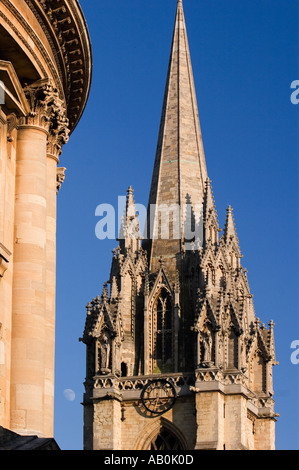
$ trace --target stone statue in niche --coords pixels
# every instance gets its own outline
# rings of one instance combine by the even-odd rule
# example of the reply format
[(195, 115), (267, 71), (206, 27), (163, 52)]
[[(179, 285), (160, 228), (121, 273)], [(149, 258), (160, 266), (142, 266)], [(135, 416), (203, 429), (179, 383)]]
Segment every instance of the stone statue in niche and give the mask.
[(247, 343), (246, 338), (244, 333), (243, 333), (240, 338), (240, 346), (241, 344), (240, 351), (240, 367), (243, 373), (245, 373), (247, 370), (246, 351)]
[(103, 332), (99, 340), (98, 355), (99, 367), (99, 371), (102, 375), (106, 375), (110, 373), (111, 373), (110, 362), (111, 364), (111, 340), (107, 332)]
[(206, 324), (205, 327), (202, 333), (201, 334), (201, 339), (202, 361), (202, 366), (205, 367), (210, 367), (213, 365), (212, 356), (212, 344), (213, 346), (212, 334), (208, 326)]
[(117, 338), (115, 342), (115, 375), (119, 376), (123, 375), (121, 373), (121, 341)]

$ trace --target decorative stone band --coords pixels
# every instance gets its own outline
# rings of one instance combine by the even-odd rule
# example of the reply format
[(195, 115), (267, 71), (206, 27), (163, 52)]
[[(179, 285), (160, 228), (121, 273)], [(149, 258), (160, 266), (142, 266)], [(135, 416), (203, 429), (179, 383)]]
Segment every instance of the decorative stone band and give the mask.
[[(65, 94), (68, 99), (68, 112), (70, 120), (70, 126), (72, 130), (78, 122), (85, 106), (91, 79), (91, 52), (89, 42), (88, 30), (82, 17), (76, 1), (30, 0), (25, 0), (29, 7), (34, 11), (38, 19), (40, 16), (40, 8), (44, 11), (58, 40), (59, 46), (59, 54), (63, 59), (65, 66)], [(60, 75), (63, 75), (62, 70), (60, 70)], [(63, 94), (61, 89), (61, 96)]]
[(171, 382), (174, 386), (178, 397), (190, 394), (190, 386), (194, 386), (195, 380), (193, 373), (180, 373), (176, 374), (163, 374), (147, 376), (125, 377), (119, 377), (111, 375), (109, 376), (99, 376), (95, 377), (95, 380), (93, 392), (93, 398), (106, 398), (108, 394), (114, 393), (121, 394), (123, 399), (139, 399), (142, 389), (152, 380), (159, 379), (163, 379)]
[(196, 381), (195, 385), (196, 387), (199, 383), (216, 381), (221, 383), (224, 385), (240, 384), (246, 386), (248, 382), (247, 377), (243, 373), (239, 371), (233, 372), (223, 372), (222, 370), (215, 368), (208, 369), (197, 369), (195, 373)]
[(274, 401), (272, 397), (268, 395), (259, 395), (248, 388), (248, 379), (241, 371), (231, 372), (224, 372), (218, 369), (199, 369), (195, 371), (196, 380), (195, 385), (190, 387), (191, 391), (196, 393), (217, 391), (225, 395), (242, 395), (248, 400), (247, 405), (249, 410), (257, 417), (266, 417), (275, 419), (278, 415), (274, 411)]

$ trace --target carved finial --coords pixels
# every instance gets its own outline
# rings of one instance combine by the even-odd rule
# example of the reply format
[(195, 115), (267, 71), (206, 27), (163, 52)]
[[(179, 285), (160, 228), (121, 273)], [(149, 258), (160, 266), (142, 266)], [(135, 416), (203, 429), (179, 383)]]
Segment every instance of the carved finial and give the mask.
[(236, 255), (238, 259), (238, 263), (239, 265), (239, 261), (242, 257), (241, 250), (240, 252), (239, 242), (236, 229), (235, 224), (232, 207), (229, 205), (226, 212), (227, 212), (225, 226), (223, 235), (221, 240), (227, 245), (229, 245), (232, 241), (233, 239), (235, 246), (236, 244), (237, 250)]
[(134, 196), (133, 195), (133, 188), (130, 186), (127, 191), (126, 213), (127, 218), (133, 218), (136, 216)]
[(86, 307), (87, 311), (87, 315), (91, 315), (92, 304), (89, 302)]
[(118, 290), (117, 281), (115, 276), (113, 276), (111, 284), (111, 300), (116, 300), (118, 296)]
[(130, 250), (134, 253), (140, 249), (140, 241), (142, 238), (140, 231), (140, 227), (134, 199), (133, 194), (133, 190), (131, 186), (127, 189), (126, 207), (125, 212), (121, 219), (121, 225), (119, 238), (121, 251), (123, 254)]
[(107, 281), (104, 285), (103, 290), (102, 297), (104, 300), (108, 300), (108, 295), (109, 297), (108, 290), (108, 285)]
[(233, 211), (231, 206), (229, 205), (226, 212), (227, 212), (226, 221), (224, 232), (224, 237), (226, 242), (228, 242), (230, 239), (235, 233), (235, 228), (233, 215)]

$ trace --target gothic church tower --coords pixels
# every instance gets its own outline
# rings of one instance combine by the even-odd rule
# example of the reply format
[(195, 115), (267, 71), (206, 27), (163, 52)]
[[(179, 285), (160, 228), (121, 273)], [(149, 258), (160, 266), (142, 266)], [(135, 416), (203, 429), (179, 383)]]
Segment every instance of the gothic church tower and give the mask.
[(276, 364), (272, 321), (267, 329), (256, 316), (245, 270), (241, 264), (241, 253), (231, 207), (227, 209), (226, 223), (221, 237), (211, 184), (207, 174), (182, 2), (178, 0), (177, 10), (161, 122), (148, 207), (147, 236), (141, 237), (132, 188), (128, 190), (126, 210), (118, 246), (113, 255), (110, 278), (101, 295), (88, 304), (85, 330), (82, 340), (87, 348), (87, 365), (84, 400), (84, 445), (86, 450), (190, 450), (194, 449), (235, 450), (243, 449), (258, 450), (275, 448), (275, 420), (272, 381), (272, 366)]

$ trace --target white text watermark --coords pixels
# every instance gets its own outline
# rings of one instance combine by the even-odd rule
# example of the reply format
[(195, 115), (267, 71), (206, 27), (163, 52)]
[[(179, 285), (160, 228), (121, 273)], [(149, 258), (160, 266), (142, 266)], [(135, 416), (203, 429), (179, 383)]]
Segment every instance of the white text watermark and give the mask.
[(299, 340), (294, 340), (291, 344), (291, 348), (293, 351), (291, 355), (291, 363), (295, 365), (298, 365), (299, 363)]
[(291, 89), (296, 90), (292, 92), (290, 99), (291, 99), (291, 103), (295, 105), (299, 104), (299, 80), (294, 80), (291, 84)]
[(135, 204), (126, 210), (126, 197), (119, 195), (117, 211), (111, 204), (100, 204), (96, 209), (95, 216), (100, 218), (96, 225), (95, 230), (96, 237), (100, 240), (129, 239), (141, 239), (184, 240), (185, 248), (190, 250), (201, 247), (203, 242), (203, 204), (185, 204), (181, 205), (177, 204), (151, 204), (148, 210), (143, 204)]

